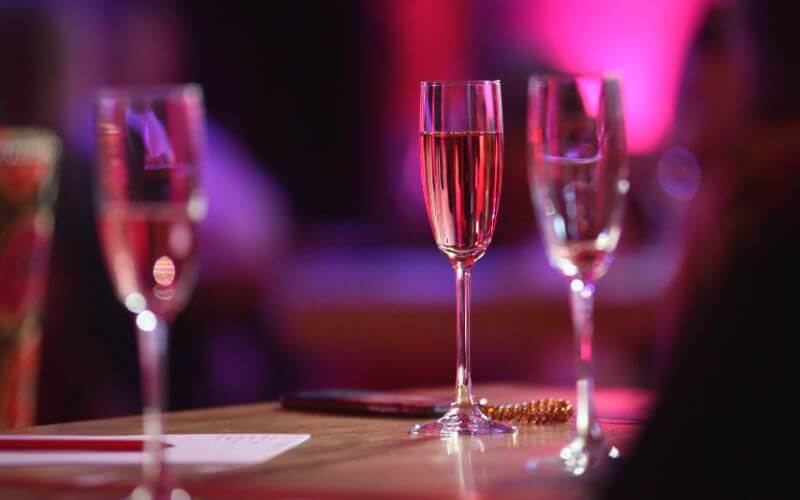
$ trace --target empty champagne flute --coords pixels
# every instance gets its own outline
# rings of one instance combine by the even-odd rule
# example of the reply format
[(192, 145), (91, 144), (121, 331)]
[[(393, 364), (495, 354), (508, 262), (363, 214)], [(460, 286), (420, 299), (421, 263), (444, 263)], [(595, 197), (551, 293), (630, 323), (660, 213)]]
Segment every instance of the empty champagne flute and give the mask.
[(619, 79), (612, 76), (549, 75), (531, 77), (529, 84), (528, 123), (528, 165), (532, 196), (550, 263), (568, 279), (577, 362), (576, 436), (560, 453), (560, 466), (570, 474), (580, 475), (610, 457), (615, 458), (619, 452), (606, 443), (597, 420), (593, 400), (594, 382), (592, 372), (593, 303), (597, 282), (609, 268), (621, 231), (625, 198), (629, 185), (624, 121)]
[(516, 430), (513, 426), (493, 421), (481, 412), (472, 395), (470, 363), (470, 280), (472, 265), (484, 255), (491, 241), (495, 227), (501, 190), (503, 142), (501, 86), (499, 81), (485, 81), (437, 82), (421, 82), (420, 117), (421, 176), (428, 217), (437, 246), (448, 259), (455, 270), (457, 302), (457, 363), (455, 400), (446, 414), (436, 421), (413, 426), (410, 433), (429, 435), (479, 435), (508, 433)]
[(204, 144), (204, 116), (202, 90), (196, 85), (101, 90), (97, 99), (95, 112), (98, 162), (96, 202), (98, 229), (108, 270), (118, 298), (133, 315), (137, 333), (143, 398), (143, 426), (147, 441), (143, 464), (143, 483), (135, 492), (134, 498), (168, 498), (174, 485), (165, 468), (162, 441), (163, 429), (161, 411), (165, 400), (166, 362), (169, 324), (186, 304), (193, 290), (196, 274), (196, 244), (195, 223), (204, 216), (205, 201), (200, 185), (200, 173)]

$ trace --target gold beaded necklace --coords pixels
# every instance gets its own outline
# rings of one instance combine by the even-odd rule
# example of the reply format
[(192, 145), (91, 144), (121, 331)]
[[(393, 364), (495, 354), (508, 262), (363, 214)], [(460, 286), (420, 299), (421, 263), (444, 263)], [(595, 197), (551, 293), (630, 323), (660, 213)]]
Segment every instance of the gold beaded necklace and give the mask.
[(565, 399), (546, 399), (529, 401), (513, 404), (490, 405), (486, 399), (481, 399), (479, 403), (481, 409), (490, 419), (501, 421), (512, 422), (517, 424), (538, 425), (567, 422), (573, 416), (573, 408), (570, 402)]

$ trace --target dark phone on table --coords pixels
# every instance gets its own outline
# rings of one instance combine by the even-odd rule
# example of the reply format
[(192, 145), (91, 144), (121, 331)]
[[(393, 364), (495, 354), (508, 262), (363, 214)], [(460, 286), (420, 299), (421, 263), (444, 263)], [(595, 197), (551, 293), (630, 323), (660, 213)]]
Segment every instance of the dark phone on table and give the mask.
[(444, 398), (387, 393), (348, 389), (328, 389), (322, 390), (294, 392), (281, 396), (281, 404), (283, 408), (290, 409), (336, 413), (365, 414), (378, 414), (390, 416), (427, 417), (439, 416), (445, 413), (450, 405), (450, 401)]

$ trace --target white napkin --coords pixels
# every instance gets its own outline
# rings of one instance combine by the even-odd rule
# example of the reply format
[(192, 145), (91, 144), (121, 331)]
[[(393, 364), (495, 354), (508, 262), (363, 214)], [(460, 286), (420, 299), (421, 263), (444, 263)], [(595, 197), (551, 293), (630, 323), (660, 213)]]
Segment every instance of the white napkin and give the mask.
[[(166, 462), (173, 464), (210, 465), (251, 465), (269, 460), (299, 445), (310, 438), (310, 434), (170, 434), (164, 436), (163, 441), (173, 446), (165, 449)], [(132, 465), (141, 464), (143, 452), (53, 451), (47, 451), (0, 451), (0, 466), (75, 465)], [(84, 435), (54, 436), (7, 435), (2, 438), (9, 439), (16, 437), (30, 439), (143, 439), (143, 436), (88, 436)]]

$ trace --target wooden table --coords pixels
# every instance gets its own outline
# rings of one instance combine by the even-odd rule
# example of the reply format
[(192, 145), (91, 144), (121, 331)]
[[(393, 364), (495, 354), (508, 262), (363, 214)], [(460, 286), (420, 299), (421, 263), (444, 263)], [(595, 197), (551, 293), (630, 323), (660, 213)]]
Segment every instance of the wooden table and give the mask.
[[(526, 465), (530, 460), (552, 457), (569, 438), (573, 423), (521, 429), (516, 435), (450, 439), (409, 437), (407, 430), (414, 421), (406, 418), (349, 416), (287, 411), (272, 403), (170, 413), (167, 417), (167, 432), (174, 433), (308, 433), (313, 437), (302, 445), (272, 460), (256, 466), (208, 473), (189, 468), (177, 470), (181, 485), (195, 498), (483, 498), (583, 498), (586, 486), (577, 481), (560, 482), (531, 472)], [(138, 478), (138, 469), (131, 467), (84, 467), (9, 467), (0, 471), (0, 498), (119, 498), (128, 493)], [(598, 390), (598, 412), (608, 439), (619, 448), (624, 456), (641, 426), (651, 398), (647, 392), (625, 389)], [(142, 430), (139, 416), (19, 429), (18, 433), (55, 434), (138, 434)], [(550, 397), (566, 397), (574, 401), (574, 393), (569, 389), (496, 384), (476, 387), (475, 394), (495, 402), (511, 402)], [(448, 394), (451, 389), (414, 390), (414, 393)]]

